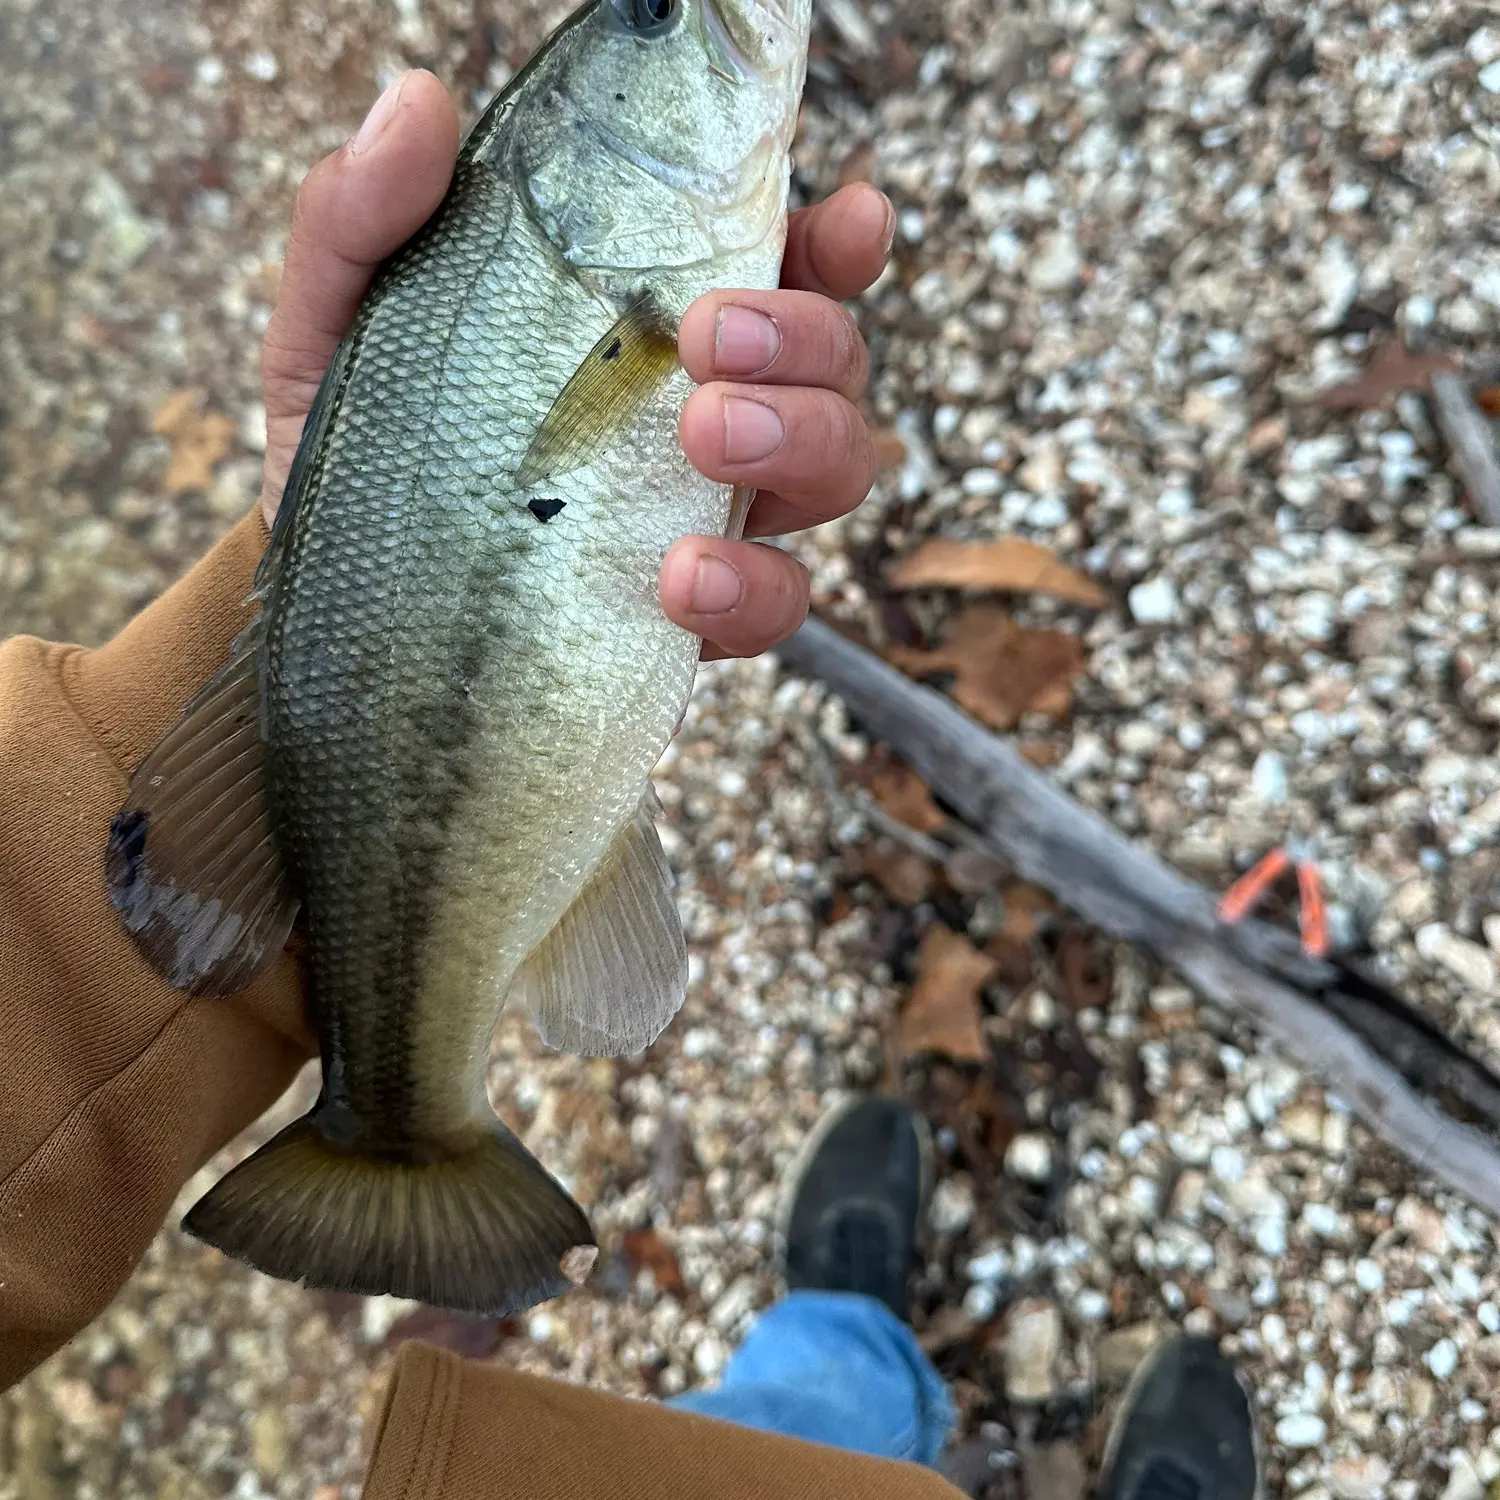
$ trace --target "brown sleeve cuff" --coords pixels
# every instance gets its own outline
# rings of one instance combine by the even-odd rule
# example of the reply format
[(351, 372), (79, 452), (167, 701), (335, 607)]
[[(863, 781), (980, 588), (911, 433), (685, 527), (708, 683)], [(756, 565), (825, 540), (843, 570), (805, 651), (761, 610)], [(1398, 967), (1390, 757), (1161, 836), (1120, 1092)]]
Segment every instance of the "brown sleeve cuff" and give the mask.
[(417, 1342), (401, 1348), (378, 1422), (362, 1500), (686, 1500), (957, 1500), (959, 1493), (932, 1471), (911, 1464), (873, 1458), (739, 1426), (666, 1407), (472, 1362)]
[(16, 1379), (102, 1310), (135, 1266), (181, 1187), (198, 1167), (276, 1099), (314, 1048), (303, 1017), (298, 970), (287, 956), (249, 990), (230, 1001), (195, 1001), (162, 982), (137, 953), (108, 901), (102, 872), (106, 835), (125, 790), (127, 772), (225, 658), (230, 640), (249, 616), (244, 603), (266, 532), (256, 509), (183, 579), (104, 647), (94, 652), (22, 638), (0, 644), (0, 1386)]

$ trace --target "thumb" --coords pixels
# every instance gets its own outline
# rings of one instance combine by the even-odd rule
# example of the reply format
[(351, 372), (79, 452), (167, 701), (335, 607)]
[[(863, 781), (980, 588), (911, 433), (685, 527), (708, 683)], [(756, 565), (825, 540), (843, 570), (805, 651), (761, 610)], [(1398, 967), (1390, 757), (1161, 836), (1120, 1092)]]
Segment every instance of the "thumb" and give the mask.
[(298, 193), (278, 301), (263, 342), (262, 367), (268, 438), (261, 503), (268, 523), (274, 518), (307, 411), (332, 354), (347, 331), (378, 264), (411, 236), (439, 205), (451, 179), (458, 146), (458, 117), (446, 89), (432, 73), (415, 69), (396, 80), (382, 94), (351, 141), (312, 168)]

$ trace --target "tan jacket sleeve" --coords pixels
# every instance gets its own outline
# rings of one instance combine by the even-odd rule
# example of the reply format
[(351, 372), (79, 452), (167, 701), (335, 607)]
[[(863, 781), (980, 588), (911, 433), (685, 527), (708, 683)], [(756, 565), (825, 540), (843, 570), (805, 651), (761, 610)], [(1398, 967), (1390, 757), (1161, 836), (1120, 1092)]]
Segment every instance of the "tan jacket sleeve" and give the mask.
[(102, 1311), (132, 1271), (184, 1183), (210, 1156), (273, 1102), (315, 1047), (303, 1018), (296, 964), (287, 956), (247, 993), (230, 1001), (193, 1000), (163, 984), (138, 955), (107, 899), (102, 865), (108, 827), (125, 791), (127, 774), (194, 692), (218, 669), (247, 614), (244, 602), (266, 537), (258, 507), (189, 573), (105, 646), (92, 651), (19, 637), (0, 645), (0, 1387), (16, 1380)]
[(931, 1470), (771, 1434), (562, 1382), (521, 1375), (498, 1366), (474, 1364), (419, 1343), (402, 1346), (380, 1416), (362, 1500), (959, 1500), (960, 1493)]
[[(316, 1047), (304, 1021), (296, 962), (288, 956), (245, 994), (228, 1001), (191, 999), (163, 984), (138, 955), (108, 901), (102, 874), (106, 835), (131, 770), (192, 694), (217, 670), (247, 617), (244, 601), (266, 537), (257, 508), (184, 578), (102, 648), (92, 651), (20, 637), (0, 645), (0, 1388), (17, 1380), (102, 1311), (134, 1268), (183, 1184), (209, 1157), (272, 1103)], [(407, 1345), (398, 1360), (375, 1436), (365, 1500), (928, 1500), (952, 1500), (957, 1493), (925, 1469), (858, 1456), (455, 1358), (423, 1345)]]

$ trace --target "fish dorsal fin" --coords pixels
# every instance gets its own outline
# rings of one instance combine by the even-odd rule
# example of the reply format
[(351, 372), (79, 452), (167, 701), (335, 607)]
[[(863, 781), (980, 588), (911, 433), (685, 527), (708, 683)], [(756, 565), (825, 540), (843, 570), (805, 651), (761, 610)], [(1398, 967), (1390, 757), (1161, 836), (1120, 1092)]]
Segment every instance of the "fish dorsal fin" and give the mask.
[(635, 816), (619, 833), (597, 869), (548, 936), (530, 954), (518, 978), (519, 991), (546, 1045), (580, 1056), (618, 1056), (640, 1051), (658, 1037), (682, 1005), (687, 977), (686, 945), (674, 897), (672, 877), (652, 819), (659, 805), (649, 785)]
[(269, 823), (265, 790), (265, 753), (259, 725), (258, 649), (264, 628), (258, 616), (234, 642), (228, 663), (184, 709), (177, 722), (152, 749), (132, 777), (126, 802), (111, 824), (105, 863), (110, 899), (146, 960), (174, 987), (201, 995), (230, 995), (244, 988), (284, 947), (297, 911)]
[(519, 468), (517, 481), (525, 487), (588, 464), (600, 454), (617, 434), (628, 429), (678, 365), (676, 337), (645, 293), (634, 298), (574, 371), (546, 414)]

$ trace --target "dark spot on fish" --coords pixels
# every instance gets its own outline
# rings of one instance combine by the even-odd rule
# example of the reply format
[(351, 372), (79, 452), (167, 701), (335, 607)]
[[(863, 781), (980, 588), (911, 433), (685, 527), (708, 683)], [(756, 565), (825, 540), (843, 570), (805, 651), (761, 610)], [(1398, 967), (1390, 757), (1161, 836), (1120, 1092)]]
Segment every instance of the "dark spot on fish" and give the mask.
[(148, 835), (149, 815), (143, 810), (123, 810), (112, 820), (109, 837), (108, 858), (110, 883), (118, 891), (128, 891), (138, 880)]
[(617, 336), (603, 353), (601, 357), (606, 361), (611, 361), (619, 357), (622, 346), (621, 339)]
[(626, 98), (626, 94), (618, 92), (614, 95), (617, 102), (624, 102)]
[(546, 523), (556, 517), (565, 507), (566, 502), (556, 498), (539, 498), (528, 501), (528, 508), (539, 521)]

